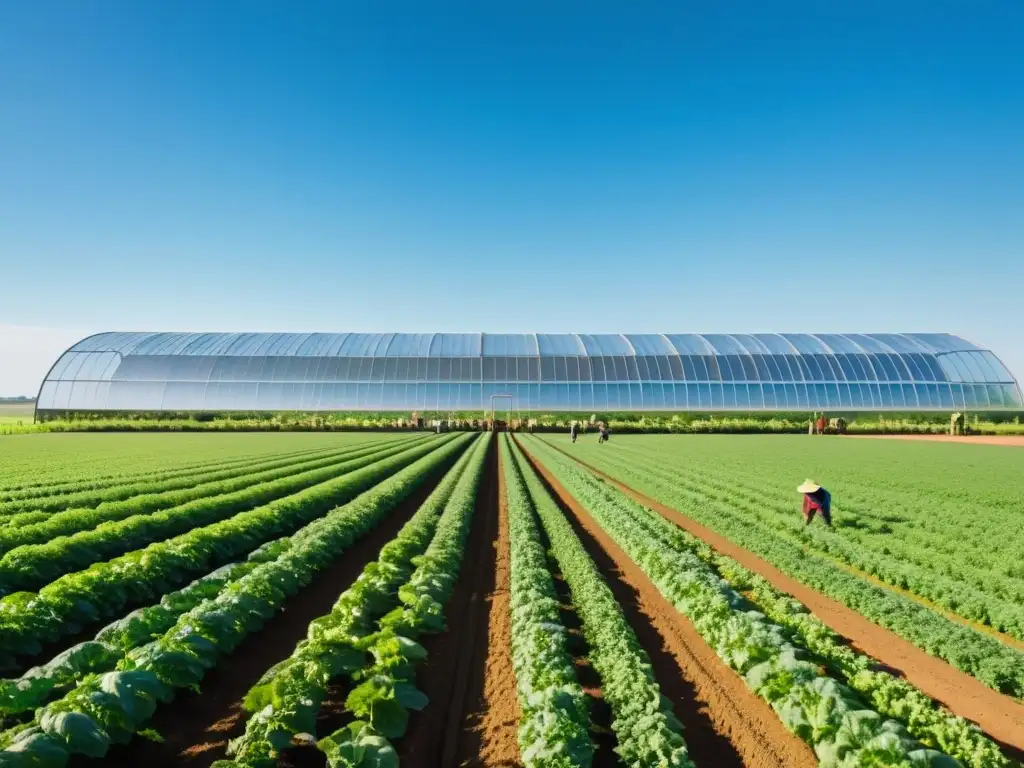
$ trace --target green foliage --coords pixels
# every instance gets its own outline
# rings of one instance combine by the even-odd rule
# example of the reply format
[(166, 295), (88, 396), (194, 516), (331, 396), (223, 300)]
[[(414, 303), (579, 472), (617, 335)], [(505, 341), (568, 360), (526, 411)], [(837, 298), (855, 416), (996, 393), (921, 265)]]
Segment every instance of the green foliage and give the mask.
[(827, 676), (799, 645), (795, 645), (783, 626), (750, 609), (743, 597), (688, 546), (678, 544), (673, 534), (674, 527), (535, 438), (527, 442), (604, 529), (645, 572), (660, 591), (692, 624), (728, 666), (744, 677), (749, 687), (771, 705), (788, 729), (814, 747), (823, 765), (907, 765), (908, 755), (919, 748), (901, 723), (881, 718), (850, 688)]
[[(988, 446), (933, 445), (818, 438), (745, 438), (742, 445), (724, 438), (691, 439), (647, 437), (620, 440), (613, 453), (586, 444), (576, 448), (580, 456), (601, 470), (724, 535), (802, 581), (1001, 692), (1024, 697), (1024, 653), (975, 628), (953, 621), (921, 600), (897, 590), (914, 592), (947, 610), (1012, 633), (1020, 633), (1024, 587), (1024, 540), (1002, 533), (1016, 530), (1024, 493), (1017, 449)], [(803, 525), (795, 485), (808, 474), (826, 485), (833, 494), (835, 530)]]
[[(276, 765), (277, 753), (301, 733), (315, 733), (315, 717), (333, 679), (343, 675), (357, 683), (345, 703), (350, 712), (366, 720), (366, 729), (345, 729), (320, 743), (336, 765), (375, 765), (394, 753), (385, 740), (403, 735), (410, 710), (422, 708), (428, 702), (414, 686), (415, 665), (426, 657), (425, 649), (411, 638), (395, 633), (397, 624), (412, 636), (443, 629), (434, 619), (419, 623), (420, 612), (406, 613), (401, 603), (428, 603), (441, 609), (428, 611), (430, 616), (443, 615), (443, 606), (458, 573), (489, 441), (481, 438), (458, 462), (394, 539), (383, 547), (377, 561), (366, 566), (351, 588), (342, 593), (331, 612), (310, 622), (306, 637), (287, 660), (268, 670), (246, 697), (246, 709), (252, 714), (241, 737), (232, 741), (228, 752), (235, 758), (229, 765), (257, 768)], [(394, 606), (392, 623), (380, 617)], [(415, 585), (428, 586), (426, 594), (419, 594)]]
[[(305, 527), (275, 559), (263, 561), (219, 592), (215, 598), (205, 600), (178, 618), (177, 622), (158, 639), (129, 651), (118, 665), (118, 671), (84, 677), (70, 693), (36, 711), (36, 722), (51, 739), (38, 747), (50, 750), (55, 738), (66, 753), (102, 757), (108, 744), (125, 742), (144, 727), (159, 702), (168, 700), (176, 688), (195, 687), (223, 653), (230, 653), (245, 636), (258, 629), (291, 596), (418, 487), (426, 476), (465, 448), (467, 437), (431, 442), (427, 446), (434, 449), (349, 503)], [(295, 723), (311, 726), (308, 707), (295, 711)], [(310, 665), (300, 671), (321, 678), (332, 671)], [(281, 734), (274, 734), (276, 746), (281, 747)], [(7, 756), (0, 752), (0, 762)]]
[(681, 732), (682, 727), (672, 711), (671, 705), (661, 693), (652, 673), (650, 661), (623, 615), (620, 607), (567, 520), (514, 445), (514, 453), (535, 510), (547, 535), (551, 550), (568, 585), (590, 649), (589, 661), (601, 678), (602, 692), (612, 711), (612, 727), (618, 742), (617, 751), (626, 765), (693, 767)]
[[(273, 538), (290, 533), (328, 512), (333, 507), (348, 501), (438, 447), (438, 439), (430, 438), (397, 453), (386, 448), (382, 458), (356, 460), (371, 463), (339, 476), (334, 476), (267, 504), (115, 558), (60, 577), (35, 593), (19, 592), (0, 599), (0, 651), (11, 653), (38, 653), (39, 643), (76, 633), (82, 625), (120, 612), (126, 604), (148, 600)], [(66, 551), (68, 558), (80, 551), (69, 544)], [(450, 437), (439, 438), (442, 445), (451, 441)], [(113, 534), (109, 534), (112, 545), (117, 543)]]
[(508, 436), (499, 443), (506, 488), (510, 545), (511, 639), (513, 663), (520, 706), (519, 736), (520, 754), (526, 768), (565, 768), (591, 765), (594, 748), (588, 733), (589, 721), (587, 702), (576, 676), (567, 647), (567, 632), (560, 619), (559, 604), (527, 488), (512, 456)]

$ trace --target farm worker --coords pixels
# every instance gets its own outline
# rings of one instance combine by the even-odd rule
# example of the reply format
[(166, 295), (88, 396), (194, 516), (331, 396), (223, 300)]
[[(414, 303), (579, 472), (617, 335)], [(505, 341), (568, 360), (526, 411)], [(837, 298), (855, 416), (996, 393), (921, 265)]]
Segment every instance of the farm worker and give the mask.
[(571, 441), (575, 444), (577, 437), (577, 424), (574, 420), (571, 425), (570, 429)]
[(827, 490), (808, 478), (796, 489), (799, 493), (804, 494), (803, 513), (805, 520), (805, 525), (809, 525), (813, 519), (816, 513), (820, 512), (826, 525), (831, 527), (831, 495)]
[(825, 421), (824, 414), (819, 416), (816, 424), (817, 430), (817, 434), (824, 434), (825, 426), (826, 422)]

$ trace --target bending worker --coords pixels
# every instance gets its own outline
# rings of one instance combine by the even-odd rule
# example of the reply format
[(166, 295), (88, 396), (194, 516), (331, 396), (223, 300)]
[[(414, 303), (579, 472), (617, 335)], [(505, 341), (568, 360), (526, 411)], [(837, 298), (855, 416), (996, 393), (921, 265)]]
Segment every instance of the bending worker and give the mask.
[(827, 527), (831, 527), (831, 495), (827, 490), (808, 478), (797, 488), (798, 492), (804, 494), (803, 513), (805, 520), (805, 525), (809, 525), (819, 511)]

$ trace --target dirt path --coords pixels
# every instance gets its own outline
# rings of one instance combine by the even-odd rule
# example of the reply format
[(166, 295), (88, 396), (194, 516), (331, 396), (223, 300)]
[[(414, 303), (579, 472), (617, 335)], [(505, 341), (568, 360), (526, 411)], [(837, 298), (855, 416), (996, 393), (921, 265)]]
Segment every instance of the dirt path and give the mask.
[(221, 659), (202, 681), (200, 692), (184, 691), (171, 703), (158, 710), (151, 725), (166, 741), (155, 743), (136, 737), (128, 745), (113, 747), (103, 760), (72, 760), (71, 767), (97, 766), (125, 768), (169, 768), (176, 767), (203, 768), (224, 757), (228, 739), (242, 735), (247, 717), (241, 703), (248, 690), (270, 666), (288, 657), (306, 633), (310, 621), (330, 611), (338, 597), (356, 578), (365, 566), (376, 558), (384, 544), (391, 540), (438, 484), (443, 474), (439, 469), (410, 497), (342, 555), (335, 564), (322, 572), (261, 629), (247, 637), (232, 654)]
[(786, 730), (770, 707), (750, 692), (743, 680), (725, 665), (686, 619), (661, 595), (643, 572), (544, 467), (527, 454), (528, 458), (562, 507), (618, 601), (641, 644), (650, 656), (655, 676), (663, 692), (675, 705), (675, 712), (685, 727), (684, 736), (695, 764), (729, 768), (809, 768), (818, 764), (813, 752), (802, 742)]
[(447, 632), (423, 640), (429, 658), (417, 673), (417, 685), (429, 696), (430, 704), (421, 712), (412, 714), (407, 734), (396, 743), (402, 764), (447, 767), (461, 765), (511, 768), (519, 766), (517, 738), (518, 710), (510, 649), (509, 620), (509, 552), (504, 490), (496, 441), (492, 440), (478, 497), (466, 555), (456, 587), (446, 609)]
[(859, 439), (877, 439), (918, 441), (990, 445), (1011, 446), (1019, 447), (1024, 446), (1024, 436), (1008, 436), (984, 435), (962, 436), (940, 435), (853, 435), (849, 436)]
[(584, 462), (578, 462), (633, 498), (768, 580), (777, 588), (791, 595), (805, 605), (813, 614), (834, 631), (846, 638), (855, 648), (877, 660), (956, 714), (978, 724), (984, 732), (1000, 744), (1011, 758), (1024, 761), (1024, 704), (997, 692), (938, 658), (929, 655), (894, 633), (871, 622), (859, 613), (803, 584), (725, 537), (661, 503), (636, 491)]

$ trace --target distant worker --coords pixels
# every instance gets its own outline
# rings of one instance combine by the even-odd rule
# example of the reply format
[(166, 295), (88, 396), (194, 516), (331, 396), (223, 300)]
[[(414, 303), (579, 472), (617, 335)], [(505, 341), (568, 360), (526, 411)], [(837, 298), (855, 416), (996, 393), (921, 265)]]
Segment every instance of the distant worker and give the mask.
[(831, 528), (831, 495), (827, 490), (808, 478), (797, 488), (798, 492), (804, 495), (803, 508), (803, 514), (805, 521), (805, 526), (811, 523), (816, 514), (820, 512), (826, 525)]
[(570, 429), (570, 434), (572, 443), (575, 443), (577, 439), (577, 434), (578, 428), (576, 422), (572, 422)]
[(608, 442), (609, 438), (609, 434), (607, 426), (602, 423), (599, 427), (599, 436), (598, 443), (604, 443)]
[(816, 424), (816, 430), (818, 435), (824, 434), (825, 432), (826, 421), (823, 412), (819, 417)]
[(439, 420), (437, 423), (436, 429), (436, 433), (440, 436), (442, 429), (442, 424)]

